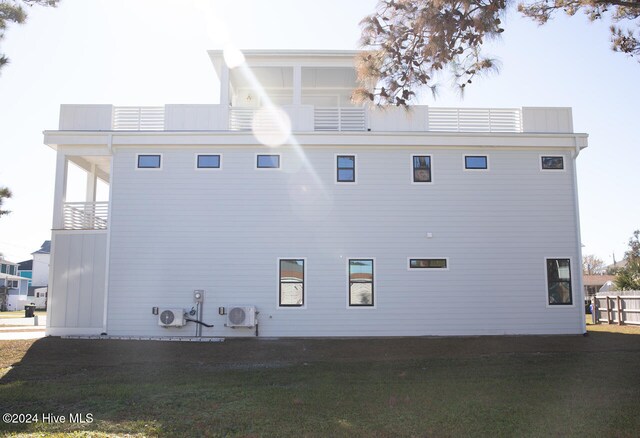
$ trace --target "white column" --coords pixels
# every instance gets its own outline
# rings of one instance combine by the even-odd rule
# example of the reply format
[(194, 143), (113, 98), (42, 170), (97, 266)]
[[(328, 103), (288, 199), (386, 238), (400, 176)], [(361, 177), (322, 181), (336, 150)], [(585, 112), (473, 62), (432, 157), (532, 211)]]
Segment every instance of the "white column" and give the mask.
[(67, 157), (63, 152), (57, 151), (56, 168), (56, 173), (54, 193), (53, 214), (53, 218), (52, 227), (54, 230), (63, 228), (63, 205), (66, 200), (67, 174)]
[(293, 67), (293, 105), (301, 105), (302, 95), (302, 81), (301, 66), (297, 65)]
[(223, 60), (220, 75), (220, 104), (221, 108), (220, 117), (222, 118), (221, 122), (223, 122), (217, 126), (223, 126), (228, 130), (229, 123), (230, 87), (229, 72), (229, 68)]
[(87, 174), (86, 179), (86, 193), (85, 202), (95, 202), (96, 198), (96, 187), (97, 181), (96, 168), (96, 164), (91, 164), (90, 169), (86, 170)]

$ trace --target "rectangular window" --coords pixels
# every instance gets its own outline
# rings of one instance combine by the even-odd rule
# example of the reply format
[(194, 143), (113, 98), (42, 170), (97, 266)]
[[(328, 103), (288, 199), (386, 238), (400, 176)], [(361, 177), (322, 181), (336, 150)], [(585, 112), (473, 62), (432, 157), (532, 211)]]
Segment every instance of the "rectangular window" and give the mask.
[(373, 259), (349, 259), (349, 306), (374, 306), (374, 263)]
[(202, 169), (211, 169), (211, 168), (215, 169), (220, 168), (220, 155), (197, 155), (197, 168)]
[(161, 168), (161, 155), (143, 155), (141, 154), (137, 156), (137, 167), (146, 169)]
[(422, 156), (416, 155), (412, 156), (413, 164), (413, 183), (428, 183), (432, 182), (431, 163), (431, 156), (426, 155)]
[(548, 294), (548, 305), (572, 305), (571, 271), (570, 266), (570, 259), (546, 259), (547, 280)]
[(304, 267), (305, 259), (279, 259), (279, 306), (284, 307), (300, 307), (304, 305), (304, 293), (305, 271)]
[(355, 155), (337, 155), (337, 182), (355, 182)]
[(409, 261), (409, 269), (448, 269), (448, 262), (446, 258), (432, 258), (418, 259), (411, 258)]
[(465, 156), (465, 169), (472, 170), (488, 170), (488, 161), (487, 156)]
[(7, 273), (7, 265), (5, 264), (1, 264), (0, 267), (0, 272), (3, 273)]
[(564, 170), (564, 157), (560, 156), (541, 156), (541, 168), (544, 170)]
[(273, 168), (280, 168), (280, 155), (257, 155), (257, 168), (266, 168), (264, 169)]

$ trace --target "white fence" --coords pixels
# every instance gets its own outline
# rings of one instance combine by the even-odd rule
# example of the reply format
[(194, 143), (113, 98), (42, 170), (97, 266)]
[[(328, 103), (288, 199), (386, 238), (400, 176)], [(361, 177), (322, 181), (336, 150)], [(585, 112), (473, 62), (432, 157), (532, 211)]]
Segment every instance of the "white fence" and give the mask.
[(516, 108), (506, 108), (502, 109), (488, 108), (440, 108), (428, 107), (428, 121), (429, 131), (462, 132), (522, 132), (522, 113), (520, 109)]
[(629, 324), (640, 325), (640, 291), (632, 291), (625, 293), (621, 292), (615, 295), (598, 295), (592, 298), (594, 323), (621, 324)]
[(63, 205), (63, 229), (68, 230), (102, 230), (107, 228), (108, 206), (108, 202), (70, 202)]
[(314, 113), (314, 127), (315, 131), (366, 131), (366, 114), (364, 108), (332, 107), (316, 107)]
[(164, 130), (165, 114), (165, 109), (163, 105), (158, 107), (114, 107), (112, 124), (113, 130), (142, 131), (160, 131)]

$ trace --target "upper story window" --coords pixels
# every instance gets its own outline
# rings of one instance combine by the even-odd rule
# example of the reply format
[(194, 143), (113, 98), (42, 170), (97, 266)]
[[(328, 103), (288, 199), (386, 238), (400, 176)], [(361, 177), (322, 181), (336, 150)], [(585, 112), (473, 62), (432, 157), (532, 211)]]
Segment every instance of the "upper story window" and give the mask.
[(150, 155), (144, 154), (137, 154), (137, 168), (144, 169), (161, 169), (161, 155), (159, 154)]
[(551, 258), (546, 260), (548, 299), (548, 305), (572, 305), (571, 271), (570, 266), (570, 259), (566, 258)]
[(276, 169), (280, 168), (280, 155), (257, 155), (256, 167), (260, 169)]
[(374, 306), (374, 259), (349, 259), (349, 306)]
[(355, 159), (356, 159), (355, 155), (337, 155), (336, 158), (337, 162), (336, 163), (336, 182), (355, 182)]
[(564, 170), (564, 156), (541, 156), (541, 170)]
[(221, 159), (220, 155), (201, 155), (197, 155), (197, 160), (196, 165), (198, 169), (219, 169), (221, 166)]
[(488, 170), (488, 157), (483, 155), (484, 156), (475, 156), (467, 155), (464, 157), (465, 167), (466, 170)]
[(305, 259), (279, 259), (279, 307), (301, 307), (304, 305), (305, 283)]
[(432, 183), (431, 155), (412, 155), (413, 181), (415, 183)]
[(409, 269), (439, 269), (444, 270), (448, 269), (448, 260), (445, 258), (409, 258)]

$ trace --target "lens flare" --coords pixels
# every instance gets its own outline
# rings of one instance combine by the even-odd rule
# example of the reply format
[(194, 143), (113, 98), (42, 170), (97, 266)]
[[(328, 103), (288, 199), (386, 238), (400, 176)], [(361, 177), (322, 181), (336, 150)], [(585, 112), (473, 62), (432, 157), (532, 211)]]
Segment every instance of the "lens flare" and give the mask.
[(270, 147), (276, 147), (285, 143), (289, 138), (291, 134), (291, 122), (289, 117), (285, 111), (277, 106), (270, 105), (261, 108), (256, 111), (253, 117), (252, 124), (252, 130), (254, 135), (259, 142)]

